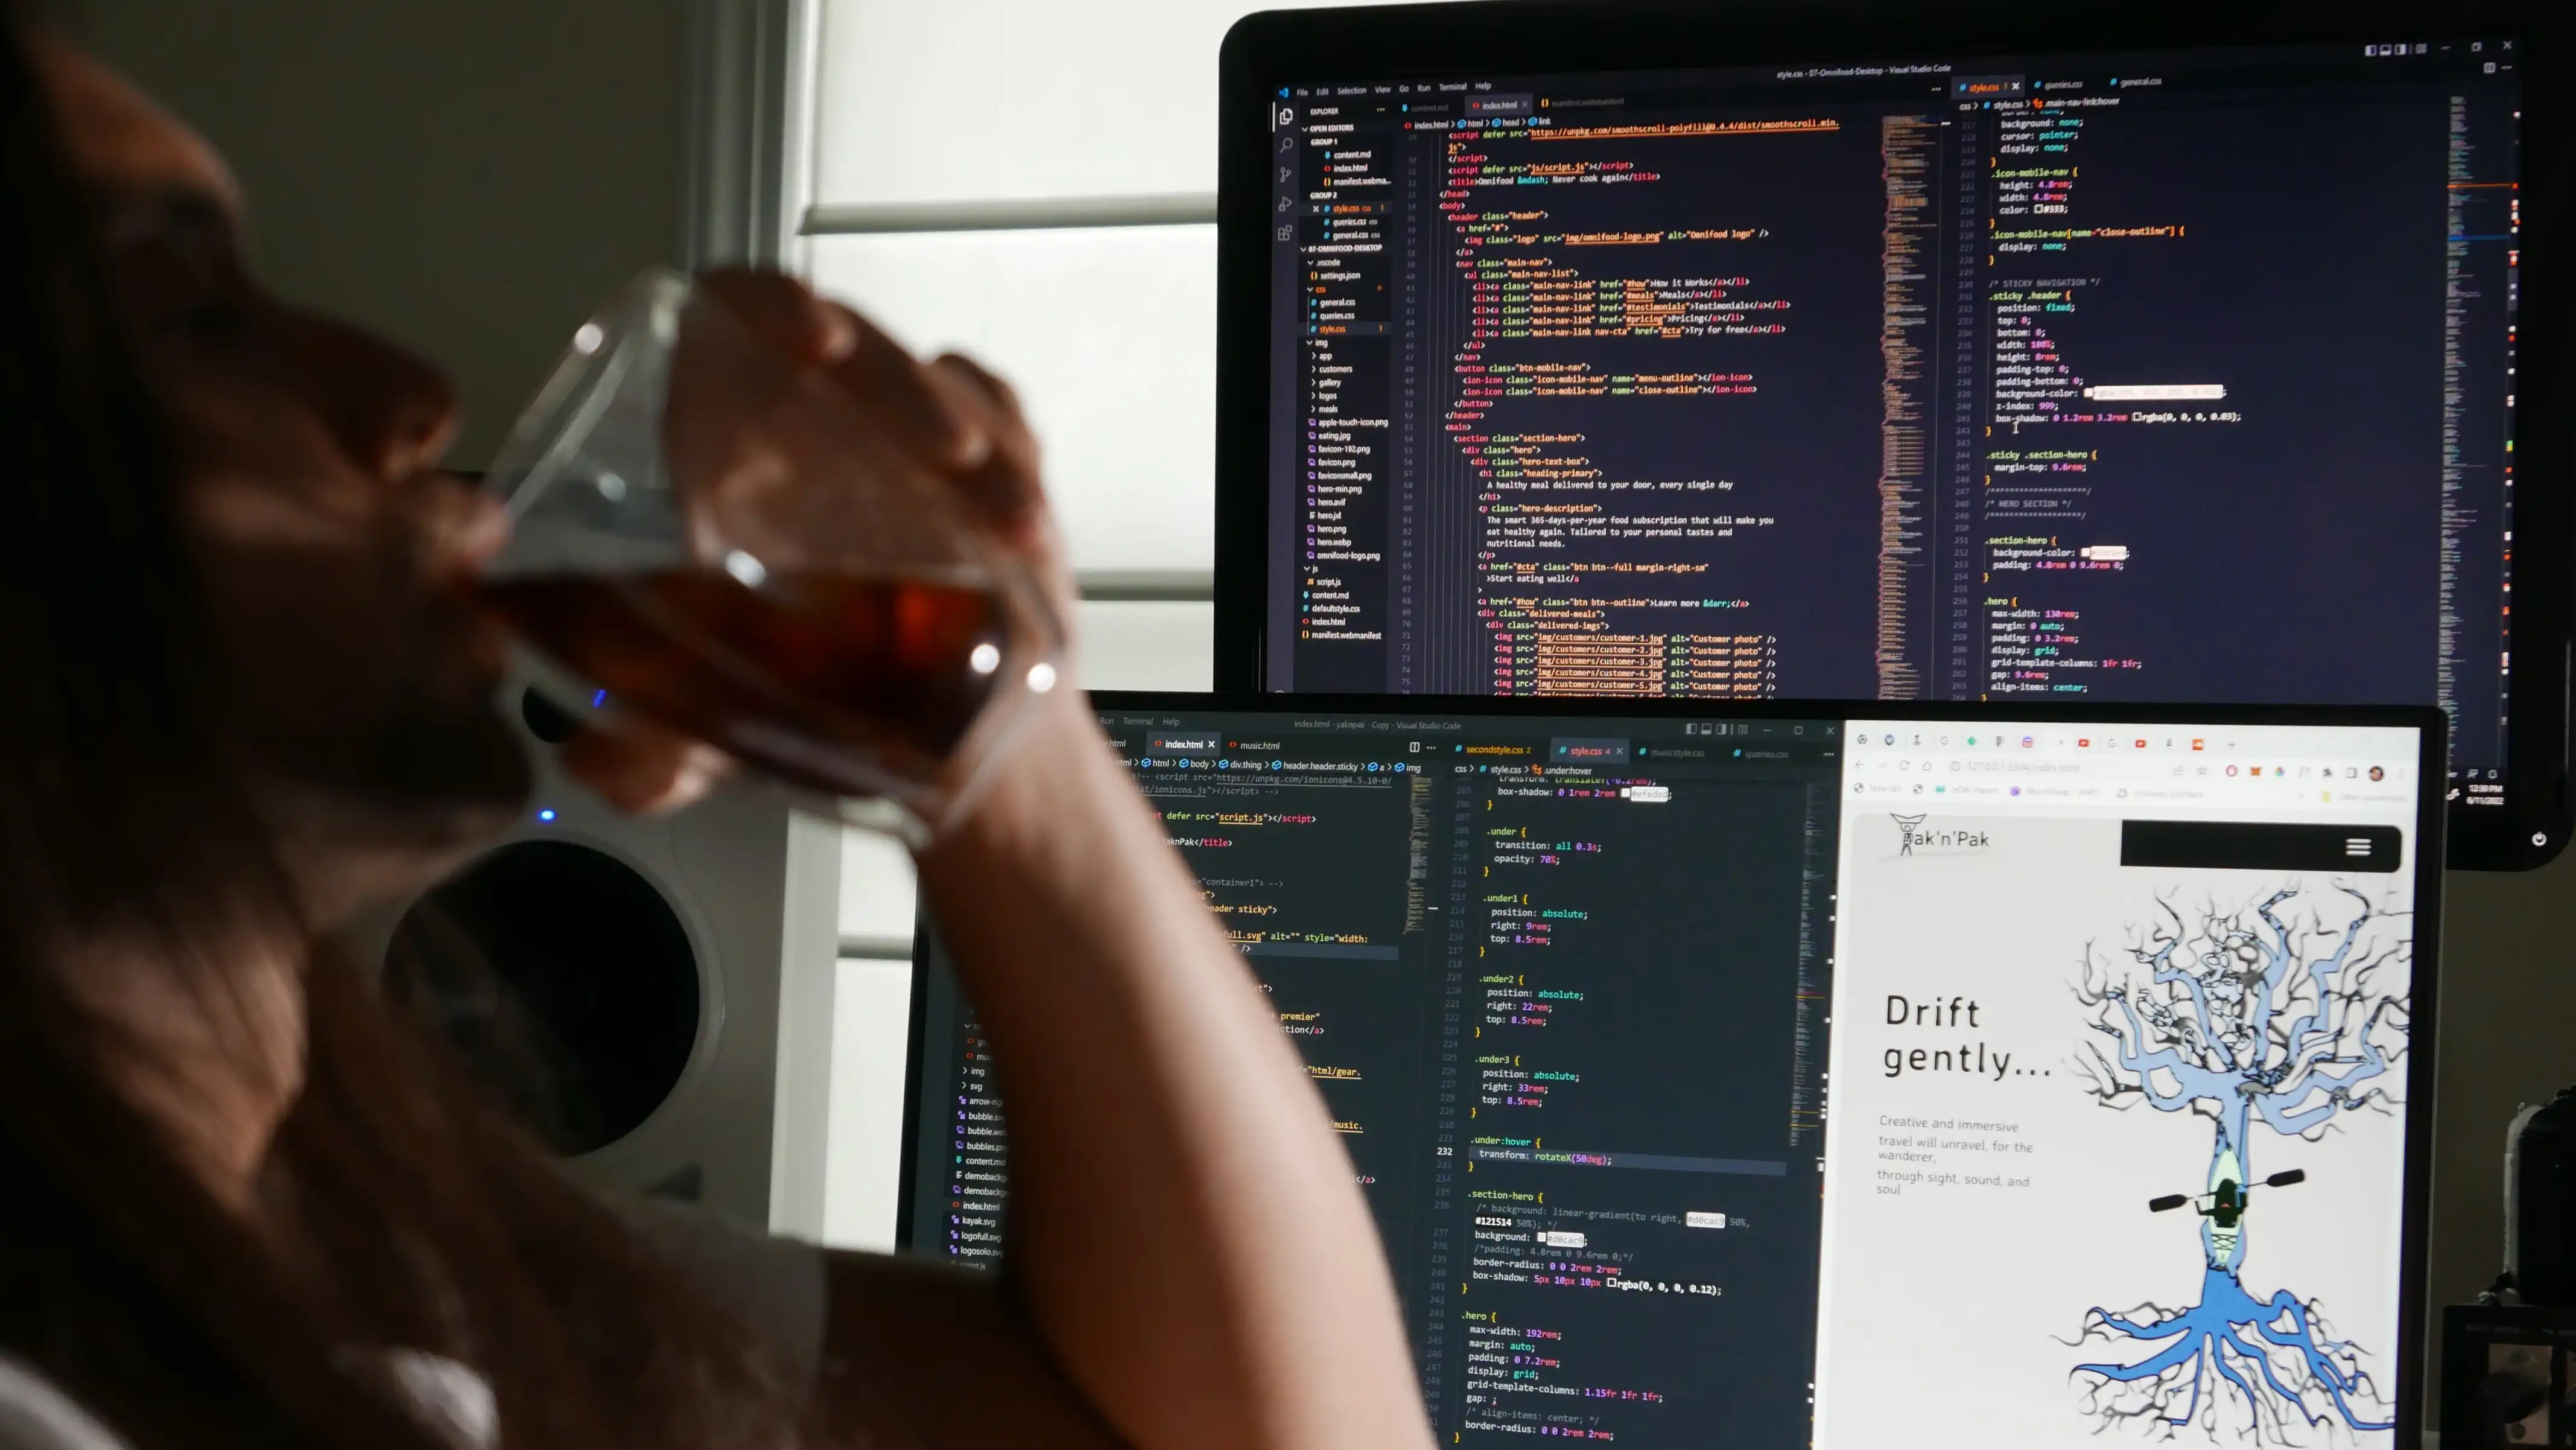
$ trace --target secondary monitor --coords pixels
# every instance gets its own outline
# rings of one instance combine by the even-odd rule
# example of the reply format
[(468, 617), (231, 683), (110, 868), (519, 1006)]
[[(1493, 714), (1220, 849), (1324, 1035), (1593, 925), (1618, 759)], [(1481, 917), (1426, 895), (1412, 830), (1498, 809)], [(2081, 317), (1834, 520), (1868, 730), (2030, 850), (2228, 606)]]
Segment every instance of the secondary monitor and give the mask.
[[(2430, 1097), (2443, 766), (2436, 711), (1737, 707), (1561, 702), (1098, 696), (1098, 714), (1302, 1056), (1383, 1233), (1439, 1443), (1499, 1450), (1554, 1436), (1626, 1447), (2092, 1449), (2143, 1440), (2413, 1446)], [(1010, 1051), (989, 1040), (931, 941), (919, 973), (901, 1234), (914, 1251), (989, 1266), (1008, 1255)]]
[(1691, 12), (1615, 3), (1302, 10), (1244, 21), (1225, 50), (1220, 342), (1219, 684), (1272, 691), (1983, 701), (2433, 703), (2448, 715), (2454, 863), (2525, 867), (2555, 855), (2567, 830), (2568, 429), (2516, 400), (2567, 386), (2564, 247), (2547, 225), (2565, 156), (2564, 7), (2353, 8), (1889, 7), (1757, 3)]

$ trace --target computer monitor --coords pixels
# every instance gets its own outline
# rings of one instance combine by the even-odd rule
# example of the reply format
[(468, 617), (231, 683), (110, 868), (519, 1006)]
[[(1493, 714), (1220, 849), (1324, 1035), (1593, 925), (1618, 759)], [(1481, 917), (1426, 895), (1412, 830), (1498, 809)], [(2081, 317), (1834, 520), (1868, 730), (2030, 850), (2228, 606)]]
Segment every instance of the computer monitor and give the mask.
[[(1660, 1447), (2081, 1449), (2177, 1432), (2190, 1442), (2412, 1445), (2424, 1208), (2438, 904), (2443, 720), (2435, 710), (2029, 709), (1991, 705), (1692, 707), (1668, 703), (1106, 695), (1096, 708), (1304, 1059), (1383, 1232), (1440, 1444), (1501, 1448), (1548, 1436)], [(1006, 1252), (1009, 1050), (990, 1044), (931, 943), (918, 982), (901, 1234), (914, 1251), (988, 1265)]]
[(1221, 687), (1290, 691), (1989, 701), (2438, 703), (2450, 717), (2454, 864), (2525, 867), (2553, 856), (2566, 835), (2570, 431), (2515, 403), (2566, 391), (2568, 269), (2554, 228), (2568, 129), (2565, 5), (2330, 6), (1851, 6), (1764, 0), (1720, 7), (1495, 4), (1288, 12), (1246, 19), (1224, 51), (1217, 637)]

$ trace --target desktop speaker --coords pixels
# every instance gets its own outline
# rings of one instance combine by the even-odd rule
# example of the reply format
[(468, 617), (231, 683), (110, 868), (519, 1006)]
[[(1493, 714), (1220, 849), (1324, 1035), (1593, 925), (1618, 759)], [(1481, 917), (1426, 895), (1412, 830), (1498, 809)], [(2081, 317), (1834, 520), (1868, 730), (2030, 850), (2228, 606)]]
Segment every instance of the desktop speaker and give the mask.
[(553, 752), (572, 722), (533, 695), (521, 695), (520, 713), (539, 783), (522, 823), (500, 843), (421, 896), (371, 914), (348, 934), (361, 961), (384, 963), (383, 989), (398, 1008), (422, 1016), (457, 1048), (471, 1073), (559, 1152), (576, 1175), (608, 1187), (696, 1202), (751, 1223), (814, 1238), (822, 1231), (833, 987), (838, 952), (839, 826), (794, 812), (754, 787), (730, 787), (675, 815), (639, 821), (616, 813), (560, 773)]

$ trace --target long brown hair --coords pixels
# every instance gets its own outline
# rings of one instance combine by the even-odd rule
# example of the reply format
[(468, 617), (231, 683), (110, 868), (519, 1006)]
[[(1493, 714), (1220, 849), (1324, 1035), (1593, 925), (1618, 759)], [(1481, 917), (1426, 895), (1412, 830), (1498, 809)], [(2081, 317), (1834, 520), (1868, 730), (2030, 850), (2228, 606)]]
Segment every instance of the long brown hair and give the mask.
[(178, 1445), (446, 1445), (396, 1391), (377, 1350), (399, 1346), (448, 1355), (492, 1381), (504, 1443), (582, 1448), (784, 1444), (792, 1421), (774, 1353), (756, 1335), (690, 1291), (624, 1220), (571, 1185), (536, 1145), (480, 1102), (421, 1036), (392, 1019), (355, 965), (319, 952), (306, 975), (308, 1056), (302, 1091), (272, 1147), (263, 1185), (286, 1232), (257, 1229), (223, 1206), (106, 1079), (112, 1029), (66, 989), (65, 946), (112, 932), (177, 962), (209, 1021), (247, 1012), (220, 944), (250, 934), (305, 940), (237, 772), (218, 742), (166, 432), (118, 337), (92, 226), (13, 5), (0, 0), (0, 502), (10, 547), (0, 566), (9, 678), (0, 691), (0, 1350), (33, 1364), (145, 1450)]

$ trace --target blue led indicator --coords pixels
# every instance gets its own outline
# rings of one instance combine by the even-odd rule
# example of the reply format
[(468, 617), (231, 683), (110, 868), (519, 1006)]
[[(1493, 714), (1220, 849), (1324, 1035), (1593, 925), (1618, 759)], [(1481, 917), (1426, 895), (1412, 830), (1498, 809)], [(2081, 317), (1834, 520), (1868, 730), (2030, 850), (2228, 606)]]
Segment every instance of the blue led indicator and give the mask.
[(607, 697), (607, 693), (604, 689), (600, 689), (595, 692), (591, 703), (593, 708), (599, 708), (604, 706)]
[(537, 819), (543, 823), (551, 823), (556, 819), (557, 813), (553, 808), (542, 808), (537, 813)]

